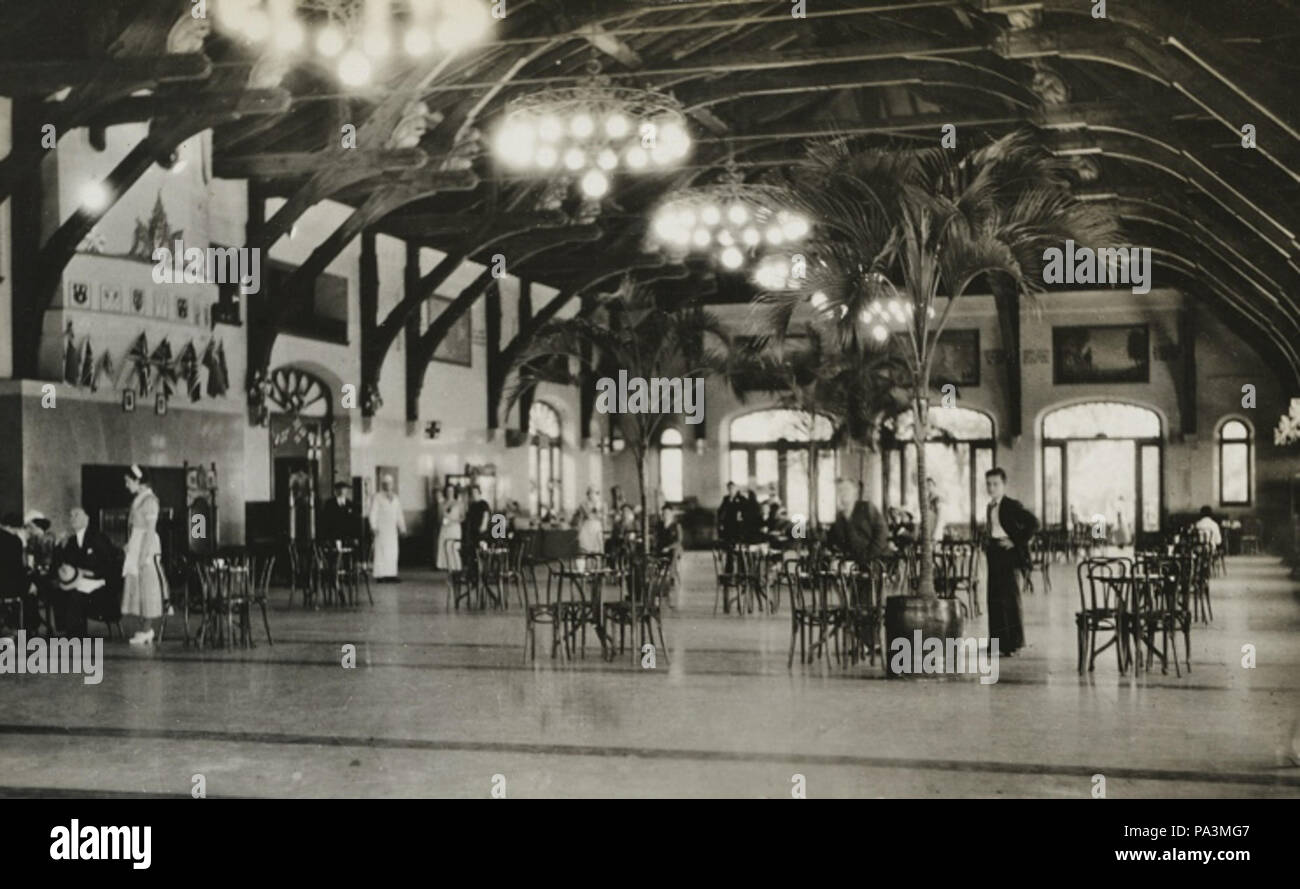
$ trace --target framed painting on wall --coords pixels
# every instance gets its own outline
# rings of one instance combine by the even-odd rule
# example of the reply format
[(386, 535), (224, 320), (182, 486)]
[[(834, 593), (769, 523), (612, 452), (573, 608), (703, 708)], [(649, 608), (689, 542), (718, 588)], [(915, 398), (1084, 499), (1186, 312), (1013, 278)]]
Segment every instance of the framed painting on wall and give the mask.
[(946, 330), (939, 338), (935, 348), (931, 372), (931, 385), (937, 388), (947, 383), (962, 387), (974, 387), (980, 385), (980, 341), (978, 329)]
[(1096, 384), (1150, 382), (1150, 344), (1147, 324), (1063, 327), (1053, 327), (1053, 363), (1055, 384)]
[(128, 314), (139, 316), (150, 316), (152, 312), (152, 302), (146, 289), (139, 287), (132, 287), (129, 291), (126, 310)]
[[(467, 311), (449, 330), (433, 355), (433, 360), (465, 366), (472, 366), (472, 333), (471, 312)], [(434, 295), (426, 301), (425, 308), (426, 316), (424, 328), (452, 304), (452, 299)]]
[(105, 312), (120, 313), (126, 310), (123, 298), (123, 291), (120, 285), (100, 284), (100, 310)]

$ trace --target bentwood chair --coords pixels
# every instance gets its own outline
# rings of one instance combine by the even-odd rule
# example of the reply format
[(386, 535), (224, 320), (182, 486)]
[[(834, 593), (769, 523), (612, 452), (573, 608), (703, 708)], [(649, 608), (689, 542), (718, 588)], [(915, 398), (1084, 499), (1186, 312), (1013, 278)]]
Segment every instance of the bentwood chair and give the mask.
[(1033, 575), (1035, 571), (1039, 572), (1042, 578), (1044, 593), (1051, 593), (1051, 581), (1050, 568), (1052, 560), (1051, 545), (1046, 532), (1041, 531), (1034, 534), (1029, 541), (1030, 564), (1029, 569), (1025, 574), (1026, 580), (1026, 589), (1030, 594), (1034, 593)]
[(449, 567), (447, 571), (447, 592), (446, 611), (458, 610), (463, 600), (469, 608), (473, 598), (474, 586), (468, 572), (463, 565), (461, 553), (461, 541), (456, 539), (444, 540), (444, 561)]
[(814, 551), (801, 561), (791, 599), (791, 642), (787, 660), (788, 668), (792, 666), (796, 637), (799, 643), (801, 663), (811, 663), (821, 657), (832, 644), (836, 663), (842, 662), (841, 653), (847, 640), (846, 635), (851, 632), (849, 610), (837, 563), (830, 553), (823, 551)]
[(566, 651), (562, 644), (564, 579), (559, 573), (548, 571), (544, 594), (540, 592), (536, 583), (523, 585), (525, 624), (524, 660), (536, 659), (536, 628), (538, 624), (551, 626), (551, 658), (555, 658), (557, 651)]
[(725, 612), (730, 611), (730, 605), (734, 600), (738, 612), (741, 611), (744, 593), (747, 582), (740, 551), (733, 546), (714, 546), (712, 553), (715, 572), (715, 596), (713, 614), (717, 614), (720, 601)]
[[(1078, 642), (1078, 672), (1083, 674), (1085, 662), (1090, 673), (1094, 670), (1096, 656), (1111, 646), (1115, 647), (1119, 672), (1123, 675), (1127, 666), (1124, 635), (1128, 630), (1126, 603), (1132, 578), (1132, 565), (1129, 559), (1100, 557), (1083, 559), (1076, 568), (1081, 609), (1075, 614)], [(1107, 634), (1110, 638), (1099, 644), (1099, 642)]]
[[(1192, 559), (1185, 557), (1162, 557), (1145, 560), (1135, 571), (1131, 612), (1131, 634), (1138, 646), (1146, 645), (1146, 670), (1150, 670), (1157, 655), (1161, 659), (1162, 673), (1167, 673), (1168, 661), (1172, 658), (1177, 676), (1181, 676), (1178, 655), (1177, 634), (1182, 632), (1186, 666), (1190, 674), (1190, 631), (1192, 618), (1189, 601)], [(1141, 648), (1136, 649), (1135, 666), (1142, 666)], [(1161, 638), (1160, 644), (1155, 643), (1157, 632)]]
[(856, 664), (860, 657), (867, 657), (873, 666), (878, 653), (885, 658), (882, 638), (887, 569), (885, 562), (877, 559), (862, 567), (847, 559), (840, 562), (840, 583), (846, 598), (846, 646), (850, 662)]
[[(629, 555), (626, 565), (624, 596), (613, 601), (603, 602), (601, 606), (601, 619), (606, 633), (610, 638), (607, 655), (610, 659), (625, 651), (625, 632), (630, 631), (632, 638), (632, 662), (635, 667), (646, 643), (654, 646), (656, 630), (658, 634), (658, 652), (668, 664), (668, 655), (662, 627), (662, 604), (668, 593), (672, 568), (672, 557), (643, 554), (638, 552)], [(618, 646), (614, 648), (612, 628), (618, 627)]]
[(607, 573), (606, 556), (599, 554), (587, 554), (564, 560), (553, 560), (547, 568), (559, 585), (562, 640), (570, 657), (576, 652), (585, 658), (586, 628), (591, 625), (600, 640), (604, 652), (607, 648), (607, 638), (601, 623), (601, 601)]

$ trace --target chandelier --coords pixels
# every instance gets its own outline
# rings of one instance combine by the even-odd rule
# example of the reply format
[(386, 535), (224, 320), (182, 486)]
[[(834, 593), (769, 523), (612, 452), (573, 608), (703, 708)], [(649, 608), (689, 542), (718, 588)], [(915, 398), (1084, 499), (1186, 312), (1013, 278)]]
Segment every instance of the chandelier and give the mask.
[(578, 86), (548, 90), (516, 98), (507, 105), (494, 142), (496, 156), (506, 168), (526, 175), (559, 176), (565, 188), (576, 181), (584, 198), (596, 201), (608, 192), (613, 174), (620, 170), (636, 174), (674, 167), (688, 154), (692, 144), (681, 105), (671, 96), (652, 90), (611, 86), (609, 78), (600, 76), (598, 63), (588, 65), (589, 76)]
[(436, 48), (450, 55), (482, 40), (491, 29), (492, 19), (488, 0), (220, 0), (215, 9), (217, 23), (226, 33), (285, 57), (313, 52), (320, 58), (336, 65), (337, 76), (346, 86), (359, 87), (370, 83), (377, 68), (382, 67), (398, 47), (411, 59), (430, 55)]
[[(651, 244), (679, 259), (690, 253), (710, 253), (725, 270), (736, 271), (768, 248), (797, 249), (810, 233), (810, 225), (806, 217), (788, 207), (785, 192), (777, 187), (745, 183), (731, 162), (723, 182), (712, 185), (679, 189), (668, 196), (653, 212), (650, 233)], [(759, 266), (771, 280), (775, 281), (777, 269), (773, 261)], [(798, 272), (793, 263), (787, 262), (787, 271)], [(802, 255), (793, 258), (802, 262)]]
[(1287, 446), (1300, 442), (1300, 398), (1291, 398), (1289, 405), (1289, 412), (1281, 416), (1277, 427), (1274, 431), (1274, 443), (1278, 446)]

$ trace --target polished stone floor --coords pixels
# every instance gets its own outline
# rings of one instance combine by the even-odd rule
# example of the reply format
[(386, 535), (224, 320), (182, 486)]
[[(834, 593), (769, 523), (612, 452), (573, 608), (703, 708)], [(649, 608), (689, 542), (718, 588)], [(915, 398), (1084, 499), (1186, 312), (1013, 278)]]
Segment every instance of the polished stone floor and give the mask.
[[(665, 622), (670, 662), (645, 671), (627, 659), (605, 664), (591, 649), (585, 661), (567, 662), (523, 659), (521, 613), (446, 613), (443, 580), (430, 572), (406, 571), (404, 583), (375, 587), (376, 605), (353, 611), (289, 611), (279, 590), (271, 617), (276, 645), (229, 653), (186, 650), (177, 638), (151, 653), (110, 642), (103, 683), (88, 687), (76, 676), (0, 675), (0, 794), (187, 794), (200, 774), (209, 796), (488, 796), (495, 786), (510, 797), (681, 796), (789, 797), (799, 775), (809, 797), (1090, 796), (1100, 774), (1108, 797), (1300, 797), (1300, 770), (1284, 764), (1293, 724), (1300, 714), (1300, 590), (1274, 558), (1230, 559), (1228, 577), (1214, 580), (1214, 622), (1194, 629), (1191, 675), (1118, 676), (1113, 657), (1102, 657), (1093, 675), (1077, 675), (1073, 618), (1077, 600), (1070, 566), (1054, 568), (1054, 592), (1025, 596), (1027, 650), (1001, 662), (998, 683), (984, 686), (970, 679), (886, 681), (879, 666), (786, 665), (789, 617), (715, 616), (707, 554), (689, 554), (682, 607)], [(346, 644), (356, 645), (356, 668), (341, 666)], [(1242, 667), (1245, 645), (1255, 646), (1256, 667)], [(968, 635), (983, 635), (983, 618), (968, 622)]]

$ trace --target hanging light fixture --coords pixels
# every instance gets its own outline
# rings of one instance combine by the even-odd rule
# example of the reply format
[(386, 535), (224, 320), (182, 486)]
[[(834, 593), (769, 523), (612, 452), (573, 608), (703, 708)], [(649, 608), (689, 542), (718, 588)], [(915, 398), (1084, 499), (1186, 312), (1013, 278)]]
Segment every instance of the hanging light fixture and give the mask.
[(672, 193), (653, 211), (649, 235), (652, 245), (679, 259), (690, 253), (708, 253), (724, 270), (737, 272), (755, 260), (761, 260), (755, 274), (762, 274), (773, 286), (764, 289), (784, 289), (785, 285), (775, 283), (799, 272), (787, 256), (783, 272), (776, 261), (762, 259), (770, 249), (797, 250), (811, 232), (811, 225), (804, 215), (789, 207), (784, 190), (770, 186), (745, 183), (733, 162), (729, 162), (723, 181), (718, 184), (680, 189)]
[(599, 63), (593, 62), (588, 65), (588, 77), (576, 87), (546, 90), (518, 98), (508, 103), (495, 139), (495, 154), (504, 167), (521, 175), (560, 176), (577, 185), (580, 195), (588, 201), (597, 201), (609, 191), (614, 176), (622, 170), (633, 174), (665, 169), (679, 164), (688, 154), (692, 144), (681, 105), (673, 98), (657, 91), (612, 86), (608, 77), (601, 76)]
[(437, 50), (452, 54), (480, 42), (491, 30), (490, 0), (215, 0), (215, 21), (226, 33), (255, 45), (264, 45), (272, 52), (289, 56), (310, 50), (333, 66), (343, 85), (360, 88), (372, 82), (375, 72), (400, 51), (410, 58), (425, 57)]

